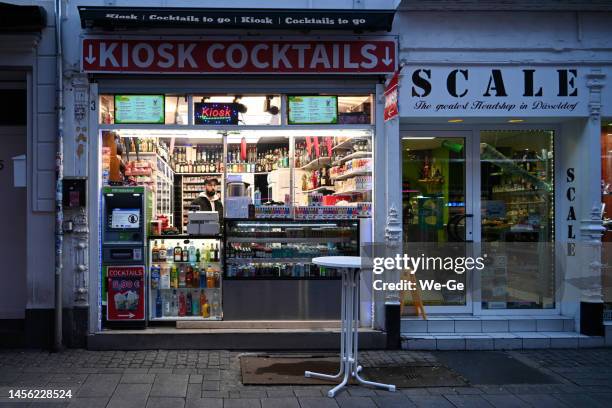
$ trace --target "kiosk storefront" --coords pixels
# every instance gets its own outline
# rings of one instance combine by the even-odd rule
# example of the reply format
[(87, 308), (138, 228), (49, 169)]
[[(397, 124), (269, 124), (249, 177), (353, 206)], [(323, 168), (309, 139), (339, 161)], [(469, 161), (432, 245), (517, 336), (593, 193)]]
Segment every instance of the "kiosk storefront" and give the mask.
[[(391, 37), (324, 38), (313, 40), (284, 37), (280, 40), (161, 38), (97, 36), (82, 39), (82, 70), (90, 75), (90, 98), (96, 111), (90, 120), (90, 196), (100, 198), (89, 208), (92, 228), (101, 232), (101, 244), (91, 244), (91, 286), (97, 305), (91, 308), (90, 325), (94, 331), (127, 327), (167, 326), (183, 328), (216, 328), (214, 324), (232, 321), (319, 321), (338, 320), (340, 281), (334, 272), (313, 266), (311, 258), (325, 254), (359, 255), (361, 243), (371, 241), (374, 230), (372, 219), (376, 217), (375, 170), (378, 149), (383, 140), (381, 79), (396, 69), (396, 41)], [(372, 297), (365, 288), (363, 298), (364, 322), (372, 326)], [(134, 266), (144, 267), (144, 277)], [(144, 307), (144, 315), (134, 312)]]
[[(402, 295), (402, 329), (413, 346), (429, 334), (460, 334), (461, 348), (466, 346), (469, 333), (514, 332), (536, 332), (544, 330), (589, 332), (585, 311), (597, 314), (601, 298), (600, 271), (592, 267), (600, 255), (586, 244), (596, 232), (600, 197), (599, 167), (592, 163), (599, 154), (600, 123), (598, 109), (601, 72), (596, 68), (571, 65), (494, 65), (455, 64), (407, 65), (402, 69), (400, 95), (401, 174), (391, 182), (402, 189), (402, 217), (404, 250), (420, 245), (465, 242), (470, 254), (488, 257), (484, 271), (458, 276), (466, 290), (424, 291), (416, 299), (410, 294)], [(430, 320), (425, 322), (415, 311), (414, 305), (423, 306)], [(579, 284), (591, 278), (595, 286)], [(437, 338), (430, 336), (431, 347), (436, 347)], [(483, 347), (494, 347), (494, 340), (490, 339)]]

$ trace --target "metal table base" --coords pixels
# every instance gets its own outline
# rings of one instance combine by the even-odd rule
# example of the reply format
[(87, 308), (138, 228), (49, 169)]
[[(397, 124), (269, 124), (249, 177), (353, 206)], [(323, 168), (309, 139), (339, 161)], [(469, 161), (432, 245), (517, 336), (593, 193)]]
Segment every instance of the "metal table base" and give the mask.
[(360, 384), (386, 389), (392, 392), (396, 390), (395, 385), (383, 384), (365, 380), (359, 374), (362, 369), (358, 361), (358, 340), (359, 318), (359, 270), (351, 268), (338, 268), (342, 275), (341, 321), (341, 339), (340, 362), (339, 372), (334, 375), (323, 374), (309, 371), (305, 371), (305, 377), (312, 377), (327, 380), (336, 380), (342, 378), (341, 382), (327, 393), (328, 397), (333, 398), (344, 386), (348, 385), (351, 377), (355, 379)]

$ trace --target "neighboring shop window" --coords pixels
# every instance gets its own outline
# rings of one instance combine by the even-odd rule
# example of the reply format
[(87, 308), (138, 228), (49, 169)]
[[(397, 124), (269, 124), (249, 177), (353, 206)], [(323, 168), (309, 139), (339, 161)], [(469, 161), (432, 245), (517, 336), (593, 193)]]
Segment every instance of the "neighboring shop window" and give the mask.
[(480, 146), (482, 251), (487, 254), (490, 261), (481, 273), (482, 309), (539, 309), (554, 308), (554, 254), (553, 250), (554, 232), (554, 166), (553, 131), (519, 130), (481, 132)]
[(612, 288), (612, 118), (604, 121), (607, 125), (602, 128), (601, 141), (602, 191), (602, 215), (604, 227), (606, 228), (602, 238), (603, 243), (602, 248), (601, 261), (603, 266), (602, 273), (603, 281), (604, 301), (607, 305), (608, 314), (605, 320), (612, 320)]
[(26, 90), (16, 89), (6, 89), (4, 90), (0, 90), (0, 125), (7, 126), (25, 126), (27, 123), (27, 94)]

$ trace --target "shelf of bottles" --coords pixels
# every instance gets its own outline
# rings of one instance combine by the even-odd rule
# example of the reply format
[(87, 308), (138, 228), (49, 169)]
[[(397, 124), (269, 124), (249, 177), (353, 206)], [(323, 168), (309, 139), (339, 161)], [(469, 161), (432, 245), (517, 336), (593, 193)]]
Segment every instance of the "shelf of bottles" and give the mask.
[(295, 137), (295, 167), (296, 205), (301, 206), (349, 207), (354, 206), (371, 206), (372, 178), (372, 167), (373, 163), (371, 137), (364, 136), (352, 137), (342, 137), (327, 136), (323, 137)]
[(224, 279), (334, 279), (339, 278), (337, 271), (320, 267), (312, 263), (312, 258), (323, 256), (345, 255), (354, 256), (359, 255), (359, 222), (354, 220), (338, 221), (290, 221), (258, 220), (248, 221), (226, 220), (225, 268)]
[(147, 187), (154, 192), (155, 196), (153, 212), (154, 217), (160, 216), (171, 217), (173, 212), (174, 171), (169, 163), (169, 158), (168, 147), (166, 143), (156, 138), (149, 138), (145, 137), (137, 138), (123, 138), (125, 146), (122, 158), (126, 167), (126, 176), (130, 178), (134, 184)]
[(219, 237), (154, 236), (149, 239), (149, 316), (152, 321), (202, 320), (222, 320), (222, 242)]

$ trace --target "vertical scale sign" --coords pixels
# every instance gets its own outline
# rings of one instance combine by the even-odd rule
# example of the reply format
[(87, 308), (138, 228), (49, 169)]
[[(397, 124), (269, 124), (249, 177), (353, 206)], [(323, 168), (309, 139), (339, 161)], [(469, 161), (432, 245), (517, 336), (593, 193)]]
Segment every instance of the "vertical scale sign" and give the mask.
[(107, 273), (107, 286), (108, 290), (107, 303), (107, 320), (112, 321), (131, 321), (144, 320), (145, 302), (144, 292), (145, 280), (145, 267), (142, 265), (134, 265), (132, 266), (108, 266)]
[(384, 111), (384, 121), (388, 121), (398, 116), (399, 114), (398, 102), (399, 92), (399, 76), (401, 68), (397, 70), (392, 77), (386, 87), (384, 93), (385, 102)]

